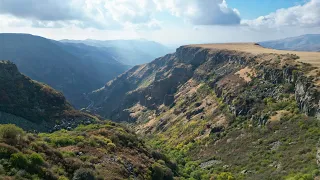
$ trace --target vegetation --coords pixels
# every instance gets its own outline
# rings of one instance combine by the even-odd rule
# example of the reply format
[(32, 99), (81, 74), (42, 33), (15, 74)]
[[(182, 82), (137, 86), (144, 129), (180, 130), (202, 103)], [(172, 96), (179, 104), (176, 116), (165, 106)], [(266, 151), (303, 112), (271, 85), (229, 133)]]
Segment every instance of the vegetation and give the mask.
[(156, 160), (150, 152), (141, 141), (125, 127), (111, 122), (107, 122), (101, 124), (81, 125), (72, 131), (62, 130), (51, 133), (47, 133), (33, 134), (24, 132), (23, 130), (13, 125), (0, 125), (1, 142), (0, 145), (0, 172), (0, 179), (51, 179), (55, 180), (70, 179), (76, 180), (113, 179), (128, 179), (126, 178), (150, 179), (160, 173), (165, 178), (173, 178), (173, 174), (168, 165), (173, 164), (164, 156), (159, 153)]
[[(35, 124), (39, 127), (35, 130), (44, 131), (52, 130), (50, 128), (57, 124), (56, 121), (72, 119), (75, 124), (77, 120), (82, 121), (88, 120), (91, 121), (95, 121), (95, 118), (87, 114), (74, 110), (66, 100), (62, 93), (57, 91), (45, 84), (34, 81), (20, 73), (17, 68), (16, 65), (8, 61), (0, 61), (0, 111), (15, 115), (23, 118), (30, 122), (30, 124)], [(34, 128), (31, 128), (26, 125), (25, 129), (34, 130)]]

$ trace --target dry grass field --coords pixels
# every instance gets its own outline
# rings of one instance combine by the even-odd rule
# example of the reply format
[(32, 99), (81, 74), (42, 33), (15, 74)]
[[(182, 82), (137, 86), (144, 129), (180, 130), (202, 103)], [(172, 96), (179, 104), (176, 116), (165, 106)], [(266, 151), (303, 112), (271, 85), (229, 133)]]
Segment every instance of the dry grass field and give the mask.
[(268, 53), (283, 54), (295, 54), (301, 58), (298, 61), (305, 63), (308, 63), (318, 68), (320, 68), (320, 52), (308, 52), (292, 51), (278, 50), (261, 47), (260, 45), (256, 45), (253, 43), (227, 43), (225, 44), (201, 44), (189, 45), (187, 46), (196, 47), (200, 47), (208, 49), (219, 49), (232, 50), (250, 53), (255, 54), (255, 55)]

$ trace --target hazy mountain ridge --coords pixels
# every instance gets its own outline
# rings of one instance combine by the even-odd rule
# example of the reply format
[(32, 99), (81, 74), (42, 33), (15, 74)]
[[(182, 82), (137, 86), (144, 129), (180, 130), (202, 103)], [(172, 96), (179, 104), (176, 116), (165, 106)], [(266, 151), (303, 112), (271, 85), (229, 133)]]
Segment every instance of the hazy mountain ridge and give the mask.
[(87, 106), (87, 101), (83, 98), (83, 93), (87, 93), (102, 86), (108, 81), (125, 71), (128, 67), (114, 60), (114, 58), (96, 48), (87, 46), (80, 46), (66, 45), (62, 43), (37, 36), (34, 36), (26, 34), (0, 34), (0, 59), (9, 60), (15, 63), (21, 71), (23, 73), (38, 81), (46, 83), (55, 88), (63, 92), (69, 101), (78, 108)]
[(320, 51), (320, 34), (305, 34), (307, 35), (296, 36), (298, 37), (293, 37), (277, 40), (268, 41), (262, 42), (260, 42), (258, 43), (264, 47), (282, 50), (286, 50), (303, 51)]
[(129, 65), (137, 65), (147, 63), (157, 58), (165, 55), (169, 53), (174, 52), (174, 50), (167, 47), (159, 43), (153, 41), (143, 40), (108, 40), (104, 41), (100, 40), (92, 40), (61, 40), (61, 42), (67, 43), (86, 44), (92, 46), (103, 48), (105, 51), (110, 52), (114, 58), (123, 63)]

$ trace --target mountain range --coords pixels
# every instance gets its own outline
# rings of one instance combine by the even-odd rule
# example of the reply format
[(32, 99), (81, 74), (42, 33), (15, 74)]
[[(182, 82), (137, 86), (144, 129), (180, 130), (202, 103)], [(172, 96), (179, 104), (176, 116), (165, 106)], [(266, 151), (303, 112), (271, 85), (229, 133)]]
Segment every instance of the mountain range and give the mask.
[[(50, 179), (54, 180), (69, 179), (147, 179), (158, 180), (191, 179), (200, 180), (223, 179), (316, 179), (320, 177), (319, 165), (320, 113), (320, 52), (304, 52), (264, 48), (256, 43), (202, 44), (181, 46), (175, 52), (159, 57), (148, 63), (128, 67), (116, 57), (109, 54), (108, 47), (81, 43), (61, 42), (28, 35), (2, 34), (3, 42), (0, 54), (18, 64), (8, 61), (0, 61), (0, 179)], [(96, 78), (104, 73), (114, 72), (117, 66), (125, 69), (123, 73), (110, 77), (111, 81)], [(72, 107), (71, 102), (76, 102), (80, 106), (91, 103), (80, 111)], [(77, 100), (82, 100), (68, 102), (68, 96)], [(28, 77), (27, 73), (34, 76), (36, 80)], [(25, 70), (24, 74), (19, 72), (20, 67)], [(68, 87), (69, 91), (60, 87)], [(63, 93), (68, 94), (65, 99)]]
[(100, 40), (92, 40), (63, 40), (60, 42), (69, 43), (80, 43), (96, 47), (102, 48), (109, 53), (116, 59), (120, 62), (132, 66), (147, 63), (157, 58), (169, 53), (173, 53), (175, 49), (171, 49), (159, 43), (142, 39), (134, 40), (108, 40), (104, 41)]
[[(85, 94), (101, 87), (110, 80), (129, 69), (131, 64), (137, 64), (150, 61), (154, 57), (137, 50), (128, 50), (128, 48), (120, 48), (121, 44), (116, 47), (93, 46), (82, 43), (73, 43), (61, 42), (27, 34), (0, 34), (0, 59), (13, 61), (22, 73), (39, 82), (43, 82), (64, 93), (68, 101), (77, 108), (81, 108), (86, 107), (89, 103)], [(150, 49), (154, 56), (160, 56), (161, 53), (165, 53), (165, 47), (150, 41), (136, 41), (128, 41), (140, 48), (145, 48), (144, 52)], [(133, 57), (131, 62), (126, 61), (129, 57)], [(127, 41), (115, 41), (123, 44)], [(89, 42), (101, 42), (92, 40)], [(156, 50), (158, 47), (159, 51)]]
[(305, 34), (307, 35), (302, 35), (297, 37), (293, 37), (277, 40), (267, 41), (263, 42), (259, 42), (260, 45), (267, 48), (271, 48), (281, 50), (285, 50), (304, 51), (320, 51), (320, 34)]

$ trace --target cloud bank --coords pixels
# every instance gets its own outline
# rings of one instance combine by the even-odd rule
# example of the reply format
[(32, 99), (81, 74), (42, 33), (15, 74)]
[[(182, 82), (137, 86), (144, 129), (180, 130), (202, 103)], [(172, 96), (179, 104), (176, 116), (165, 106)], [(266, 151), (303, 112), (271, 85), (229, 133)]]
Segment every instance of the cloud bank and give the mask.
[[(160, 30), (164, 23), (161, 21), (169, 21), (175, 17), (181, 20), (180, 24), (188, 24), (192, 26), (199, 26), (203, 25), (212, 26), (216, 25), (221, 26), (231, 26), (243, 25), (258, 29), (267, 28), (276, 28), (285, 26), (300, 27), (320, 27), (320, 0), (311, 0), (307, 1), (303, 4), (284, 9), (280, 9), (267, 15), (250, 20), (241, 20), (240, 12), (237, 9), (229, 7), (226, 0), (0, 0), (0, 21), (7, 26), (20, 27), (24, 26), (38, 28), (54, 28), (75, 27), (84, 29), (89, 28), (104, 30), (134, 29), (139, 30)], [(159, 14), (168, 14), (172, 18), (163, 19), (159, 18)]]
[(15, 18), (20, 18), (21, 20), (28, 21), (20, 24), (28, 24), (37, 27), (58, 28), (68, 26), (76, 26), (82, 28), (86, 28), (90, 27), (100, 29), (110, 29), (129, 26), (139, 28), (143, 27), (155, 30), (160, 28), (160, 20), (153, 18), (155, 14), (162, 11), (166, 11), (170, 13), (174, 16), (180, 17), (194, 25), (232, 25), (241, 23), (239, 13), (236, 9), (229, 8), (225, 0), (137, 0), (51, 0), (0, 0), (0, 15), (8, 15)]
[(191, 22), (192, 24), (197, 25), (232, 25), (240, 23), (240, 14), (238, 10), (229, 8), (227, 4), (226, 0), (187, 0), (189, 1), (183, 0), (158, 0), (154, 2), (157, 4), (158, 9), (163, 10), (169, 10), (173, 15), (184, 18)]
[(266, 27), (271, 28), (275, 28), (283, 26), (289, 26), (312, 27), (320, 27), (320, 0), (311, 0), (309, 1), (303, 5), (299, 5), (295, 6), (285, 9), (278, 9), (277, 11), (264, 16), (261, 16), (253, 20), (244, 20), (243, 19), (242, 24), (258, 28), (264, 28)]

